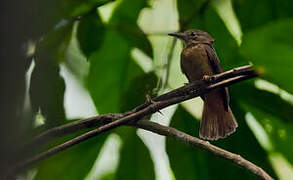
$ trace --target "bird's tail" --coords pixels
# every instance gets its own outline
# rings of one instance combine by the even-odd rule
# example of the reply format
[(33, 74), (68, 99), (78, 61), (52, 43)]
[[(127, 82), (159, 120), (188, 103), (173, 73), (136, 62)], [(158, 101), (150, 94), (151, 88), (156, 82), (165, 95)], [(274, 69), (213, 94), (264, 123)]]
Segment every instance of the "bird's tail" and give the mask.
[(200, 125), (200, 137), (203, 139), (212, 140), (216, 140), (220, 138), (224, 138), (229, 135), (235, 131), (238, 125), (230, 108), (229, 106), (228, 111), (225, 111), (223, 104), (223, 100), (218, 96), (206, 96), (204, 102), (204, 106), (201, 124)]

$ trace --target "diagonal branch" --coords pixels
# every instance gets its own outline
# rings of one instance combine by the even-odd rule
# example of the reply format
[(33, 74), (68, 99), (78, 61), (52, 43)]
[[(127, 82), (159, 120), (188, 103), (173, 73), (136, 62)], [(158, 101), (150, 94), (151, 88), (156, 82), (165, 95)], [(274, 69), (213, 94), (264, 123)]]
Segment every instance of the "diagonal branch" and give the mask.
[[(150, 102), (150, 100), (132, 110), (123, 114), (109, 114), (90, 118), (78, 121), (54, 128), (43, 133), (28, 144), (31, 145), (35, 145), (41, 142), (46, 142), (44, 144), (55, 138), (63, 136), (70, 133), (76, 132), (79, 130), (99, 126), (100, 127), (52, 148), (33, 157), (21, 162), (14, 167), (11, 172), (28, 167), (50, 156), (97, 135), (101, 133), (122, 125), (131, 125), (152, 131), (162, 135), (173, 137), (180, 141), (190, 144), (194, 147), (209, 151), (216, 155), (232, 161), (241, 167), (245, 168), (255, 174), (264, 179), (273, 179), (262, 170), (262, 169), (239, 156), (209, 144), (208, 142), (188, 135), (173, 128), (163, 126), (149, 122), (148, 125), (145, 120), (137, 121), (144, 117), (152, 114), (168, 106), (199, 96), (208, 92), (213, 89), (227, 86), (257, 76), (250, 66), (243, 66), (210, 77), (208, 82), (203, 80), (192, 83), (157, 97)], [(186, 135), (187, 139), (181, 139), (176, 134)]]
[[(115, 120), (126, 116), (139, 111), (145, 108), (151, 104), (150, 102), (145, 102), (144, 104), (140, 105), (132, 110), (123, 114), (106, 114), (92, 117), (85, 119), (72, 122), (67, 124), (52, 128), (42, 133), (33, 139), (33, 140), (26, 144), (24, 149), (33, 149), (38, 148), (48, 143), (52, 140), (66, 135), (71, 134), (80, 130), (87, 129), (104, 125)], [(225, 83), (227, 82), (221, 82), (225, 84), (223, 86), (231, 85), (229, 83), (236, 83), (231, 81), (231, 78), (237, 77), (237, 79), (241, 81), (247, 78), (252, 78), (256, 75), (250, 65), (245, 65), (247, 66), (242, 66), (210, 77), (209, 83), (203, 80), (192, 83), (189, 84), (176, 89), (156, 97), (151, 100), (155, 101), (158, 102), (158, 101), (169, 100), (176, 97), (181, 97), (188, 94), (201, 88), (201, 86), (206, 86), (210, 85), (211, 87), (215, 85), (217, 88), (217, 84), (224, 80), (228, 80), (227, 85)], [(202, 87), (202, 92), (198, 92), (203, 94), (208, 91), (208, 86), (207, 90), (203, 89), (206, 87)], [(188, 97), (189, 100), (194, 97)], [(185, 100), (184, 98), (181, 102)], [(196, 95), (198, 96), (202, 94)]]
[(238, 166), (249, 171), (258, 177), (265, 180), (272, 180), (273, 178), (268, 175), (263, 169), (256, 165), (245, 159), (239, 155), (230, 152), (213, 145), (208, 142), (195, 137), (189, 135), (174, 128), (161, 125), (157, 123), (145, 120), (141, 120), (134, 124), (136, 127), (150, 131), (164, 136), (173, 138), (178, 141), (186, 144), (196, 149), (204, 150), (224, 159), (231, 161)]

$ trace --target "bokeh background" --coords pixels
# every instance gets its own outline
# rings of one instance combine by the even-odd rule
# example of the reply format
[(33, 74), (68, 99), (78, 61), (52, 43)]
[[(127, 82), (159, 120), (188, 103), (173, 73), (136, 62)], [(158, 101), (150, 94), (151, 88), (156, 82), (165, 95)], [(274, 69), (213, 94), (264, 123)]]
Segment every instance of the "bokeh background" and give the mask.
[[(293, 57), (293, 1), (289, 0), (118, 0), (45, 0), (41, 1), (31, 0), (24, 2), (3, 2), (1, 19), (4, 24), (1, 30), (2, 41), (1, 50), (1, 128), (0, 138), (2, 166), (20, 142), (24, 142), (36, 134), (56, 126), (98, 114), (125, 112), (144, 102), (146, 93), (155, 96), (181, 86), (187, 81), (180, 69), (179, 63), (182, 44), (167, 35), (167, 33), (194, 28), (208, 31), (215, 39), (215, 47), (224, 70), (228, 70), (242, 65), (253, 64), (255, 68), (262, 76), (230, 87), (231, 107), (239, 124), (237, 131), (227, 138), (212, 143), (229, 151), (239, 154), (248, 160), (260, 166), (276, 179), (293, 179), (293, 85), (292, 81)], [(41, 180), (45, 179), (130, 180), (144, 180), (235, 179), (257, 179), (252, 174), (208, 153), (193, 149), (170, 139), (148, 132), (128, 127), (121, 127), (84, 142), (55, 155), (41, 162), (27, 172), (18, 175), (18, 179), (28, 179)], [(186, 102), (169, 107), (150, 117), (152, 121), (171, 126), (197, 137), (203, 102), (198, 98)], [(81, 133), (77, 133), (57, 140), (51, 144), (60, 143)]]

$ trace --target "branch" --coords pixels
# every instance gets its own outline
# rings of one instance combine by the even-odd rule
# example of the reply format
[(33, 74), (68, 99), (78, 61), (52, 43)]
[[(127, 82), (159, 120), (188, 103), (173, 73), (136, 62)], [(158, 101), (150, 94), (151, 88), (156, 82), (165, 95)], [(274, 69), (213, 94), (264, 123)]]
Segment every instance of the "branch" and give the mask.
[[(29, 143), (25, 144), (23, 149), (33, 149), (38, 148), (49, 143), (53, 139), (60, 137), (85, 129), (102, 126), (117, 119), (121, 118), (139, 111), (145, 108), (151, 104), (151, 102), (147, 102), (130, 111), (123, 114), (107, 114), (96, 116), (81, 120), (76, 121), (50, 129), (42, 133), (36, 137), (31, 141)], [(201, 80), (181, 87), (159, 96), (152, 99), (154, 101), (162, 101), (170, 99), (184, 96), (196, 91), (202, 89), (199, 95), (195, 95), (194, 97), (198, 96), (207, 92), (210, 88), (216, 88), (220, 85), (222, 86), (231, 85), (230, 83), (234, 83), (257, 76), (250, 65), (239, 67), (210, 77), (209, 84), (205, 81)], [(187, 97), (187, 99), (193, 98), (193, 96)], [(183, 99), (181, 102), (187, 100)], [(204, 84), (206, 87), (202, 87)], [(207, 86), (210, 84), (211, 87)], [(223, 80), (229, 81), (227, 82)]]
[(238, 166), (251, 172), (258, 177), (265, 180), (273, 180), (273, 178), (268, 175), (263, 169), (256, 165), (245, 159), (239, 155), (230, 152), (213, 145), (208, 142), (195, 137), (189, 135), (174, 128), (161, 125), (157, 123), (145, 120), (141, 120), (134, 124), (134, 126), (168, 137), (171, 137), (175, 139), (180, 142), (182, 142), (196, 149), (204, 150), (224, 159), (231, 161)]
[[(208, 92), (213, 89), (223, 87), (257, 76), (250, 66), (245, 66), (237, 68), (210, 77), (209, 82), (202, 80), (194, 82), (165, 94), (154, 98), (151, 102), (149, 101), (139, 106), (133, 110), (122, 114), (111, 114), (94, 117), (78, 121), (65, 125), (51, 129), (37, 137), (30, 143), (32, 145), (38, 142), (43, 142), (48, 143), (49, 140), (83, 129), (93, 127), (104, 124), (104, 125), (66, 142), (50, 149), (20, 163), (13, 169), (16, 170), (25, 168), (56, 153), (66, 149), (101, 133), (122, 125), (134, 125), (157, 133), (163, 135), (174, 137), (178, 140), (188, 143), (194, 147), (195, 147), (209, 151), (216, 155), (232, 161), (242, 167), (247, 169), (253, 173), (264, 179), (273, 179), (262, 170), (262, 169), (239, 156), (209, 144), (207, 141), (203, 141), (197, 138), (192, 137), (173, 128), (166, 127), (156, 124), (151, 124), (156, 126), (154, 127), (144, 123), (146, 121), (137, 121), (144, 117), (152, 114), (168, 106), (199, 96)], [(181, 139), (177, 137), (178, 133), (182, 135), (186, 135), (187, 139)], [(175, 130), (175, 134), (171, 135)], [(159, 127), (161, 128), (154, 128)]]

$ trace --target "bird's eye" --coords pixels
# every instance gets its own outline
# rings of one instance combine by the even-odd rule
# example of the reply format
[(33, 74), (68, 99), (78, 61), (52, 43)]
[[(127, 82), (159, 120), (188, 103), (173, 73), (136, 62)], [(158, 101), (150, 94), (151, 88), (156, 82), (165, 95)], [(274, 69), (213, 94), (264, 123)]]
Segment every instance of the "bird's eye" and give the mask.
[(194, 36), (192, 37), (196, 36), (196, 33), (195, 32), (191, 32), (191, 36)]

